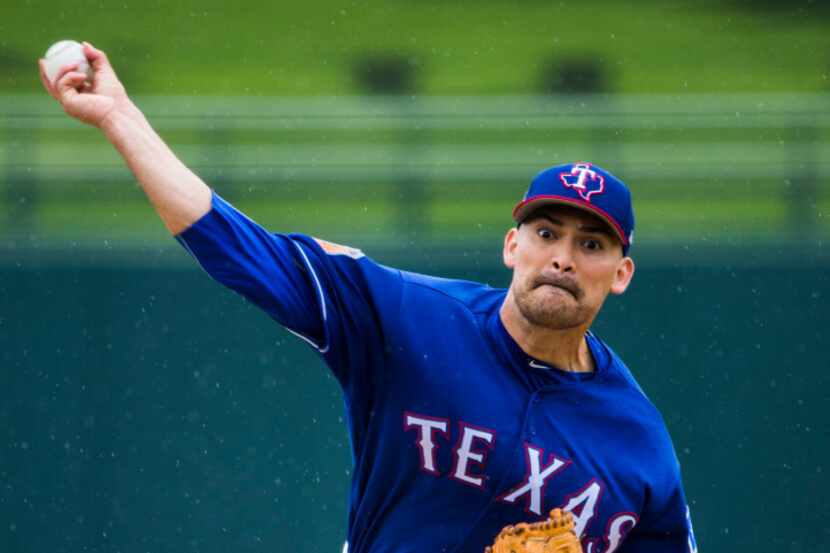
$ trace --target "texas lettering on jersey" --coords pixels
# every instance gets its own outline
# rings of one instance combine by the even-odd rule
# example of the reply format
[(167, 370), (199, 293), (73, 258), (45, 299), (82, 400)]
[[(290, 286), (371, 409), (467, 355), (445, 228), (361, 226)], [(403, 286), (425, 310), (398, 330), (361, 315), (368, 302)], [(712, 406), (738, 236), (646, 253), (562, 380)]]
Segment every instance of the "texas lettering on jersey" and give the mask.
[[(575, 525), (574, 531), (581, 540), (584, 553), (611, 553), (616, 550), (630, 530), (637, 524), (638, 516), (630, 512), (622, 512), (610, 517), (605, 535), (600, 538), (584, 536), (585, 530), (598, 511), (602, 493), (602, 484), (596, 479), (592, 479), (581, 488), (570, 494), (563, 505), (544, 505), (544, 490), (551, 480), (572, 462), (550, 453), (547, 460), (543, 460), (544, 448), (530, 443), (525, 443), (526, 477), (509, 489), (499, 492), (498, 501), (513, 504), (523, 504), (526, 512), (540, 516), (556, 506), (573, 513)], [(458, 424), (461, 431), (453, 456), (455, 462), (451, 470), (444, 472), (437, 465), (436, 460), (439, 444), (435, 434), (439, 434), (449, 441), (449, 420), (407, 411), (403, 411), (404, 430), (415, 432), (420, 458), (421, 470), (434, 476), (446, 476), (463, 484), (470, 484), (484, 490), (484, 479), (480, 474), (486, 470), (487, 450), (494, 447), (495, 437), (493, 432), (462, 422)], [(473, 464), (478, 466), (475, 474), (469, 469)]]

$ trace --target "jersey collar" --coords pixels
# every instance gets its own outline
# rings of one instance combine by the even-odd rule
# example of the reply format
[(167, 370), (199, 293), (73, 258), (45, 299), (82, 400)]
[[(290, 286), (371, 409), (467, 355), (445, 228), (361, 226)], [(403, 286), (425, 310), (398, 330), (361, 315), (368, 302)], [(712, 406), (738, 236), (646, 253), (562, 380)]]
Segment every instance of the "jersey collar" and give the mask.
[(505, 360), (519, 370), (538, 374), (541, 378), (553, 381), (566, 382), (593, 381), (604, 375), (610, 362), (610, 355), (600, 340), (590, 330), (586, 334), (586, 340), (596, 368), (595, 372), (583, 373), (568, 371), (548, 364), (527, 354), (518, 344), (507, 331), (499, 315), (501, 303), (497, 303), (495, 307), (488, 316), (487, 329), (494, 346)]

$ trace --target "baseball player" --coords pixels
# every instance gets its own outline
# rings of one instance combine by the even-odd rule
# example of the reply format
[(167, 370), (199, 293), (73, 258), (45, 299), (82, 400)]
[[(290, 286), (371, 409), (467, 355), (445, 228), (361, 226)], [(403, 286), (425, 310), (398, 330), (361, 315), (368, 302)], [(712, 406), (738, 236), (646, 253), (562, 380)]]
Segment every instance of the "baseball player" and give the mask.
[[(634, 263), (628, 255), (635, 223), (630, 194), (622, 181), (594, 164), (578, 163), (555, 166), (540, 172), (512, 213), (517, 225), (506, 233), (502, 259), (513, 275), (509, 289), (496, 289), (478, 283), (425, 276), (379, 265), (356, 249), (297, 234), (272, 234), (221, 198), (176, 158), (126, 95), (104, 53), (85, 42), (85, 53), (96, 73), (90, 86), (72, 65), (62, 69), (55, 84), (42, 75), (44, 85), (71, 116), (99, 128), (122, 155), (170, 232), (210, 276), (247, 298), (318, 352), (336, 377), (344, 393), (354, 464), (349, 506), (347, 551), (352, 552), (480, 553), (499, 536), (524, 534), (562, 524), (545, 521), (550, 511), (569, 513), (575, 548), (554, 550), (593, 553), (693, 553), (696, 549), (676, 455), (661, 417), (612, 348), (589, 330), (607, 295), (624, 293), (634, 274)], [(495, 542), (495, 551), (518, 550)]]

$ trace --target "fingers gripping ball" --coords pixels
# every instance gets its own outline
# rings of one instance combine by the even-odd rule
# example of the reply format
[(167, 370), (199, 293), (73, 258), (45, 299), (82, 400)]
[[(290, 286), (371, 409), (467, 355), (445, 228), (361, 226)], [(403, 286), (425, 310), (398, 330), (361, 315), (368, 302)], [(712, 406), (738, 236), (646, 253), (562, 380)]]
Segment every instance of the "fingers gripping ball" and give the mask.
[(492, 546), (486, 548), (484, 553), (582, 553), (581, 545), (574, 531), (574, 521), (571, 513), (560, 509), (554, 509), (547, 520), (534, 523), (522, 523), (505, 527), (497, 536)]
[(93, 72), (83, 51), (82, 45), (74, 40), (62, 40), (49, 47), (44, 57), (46, 75), (50, 82), (54, 84), (55, 78), (61, 68), (69, 64), (80, 63), (76, 71), (87, 75), (87, 81), (92, 81), (93, 76)]

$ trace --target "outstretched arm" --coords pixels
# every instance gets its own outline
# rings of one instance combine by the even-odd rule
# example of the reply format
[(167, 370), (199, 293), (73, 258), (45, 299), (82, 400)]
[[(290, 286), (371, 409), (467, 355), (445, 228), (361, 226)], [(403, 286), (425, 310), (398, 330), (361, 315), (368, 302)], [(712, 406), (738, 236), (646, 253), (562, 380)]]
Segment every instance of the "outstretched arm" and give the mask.
[(47, 79), (43, 60), (39, 60), (41, 79), (46, 89), (62, 106), (67, 114), (83, 122), (99, 128), (120, 153), (169, 231), (175, 235), (189, 227), (211, 209), (211, 189), (180, 161), (149, 124), (140, 110), (133, 104), (116, 75), (104, 52), (85, 42), (82, 48), (94, 71), (93, 83), (85, 84), (86, 75), (77, 71), (78, 63), (61, 68), (53, 84)]
[[(44, 62), (40, 61), (41, 77), (45, 87), (70, 116), (101, 129), (123, 157), (168, 229), (213, 278), (247, 298), (291, 331), (307, 341), (325, 356), (341, 383), (349, 389), (370, 380), (367, 339), (374, 342), (376, 351), (383, 351), (383, 331), (378, 322), (376, 304), (398, 305), (402, 296), (402, 278), (400, 272), (374, 263), (357, 250), (319, 241), (308, 236), (271, 233), (218, 196), (176, 157), (152, 128), (140, 111), (130, 100), (103, 52), (84, 42), (84, 53), (94, 70), (93, 83), (85, 83), (86, 75), (77, 71), (78, 64), (62, 67), (53, 84), (46, 76)], [(361, 345), (353, 349), (347, 347), (348, 342)]]

